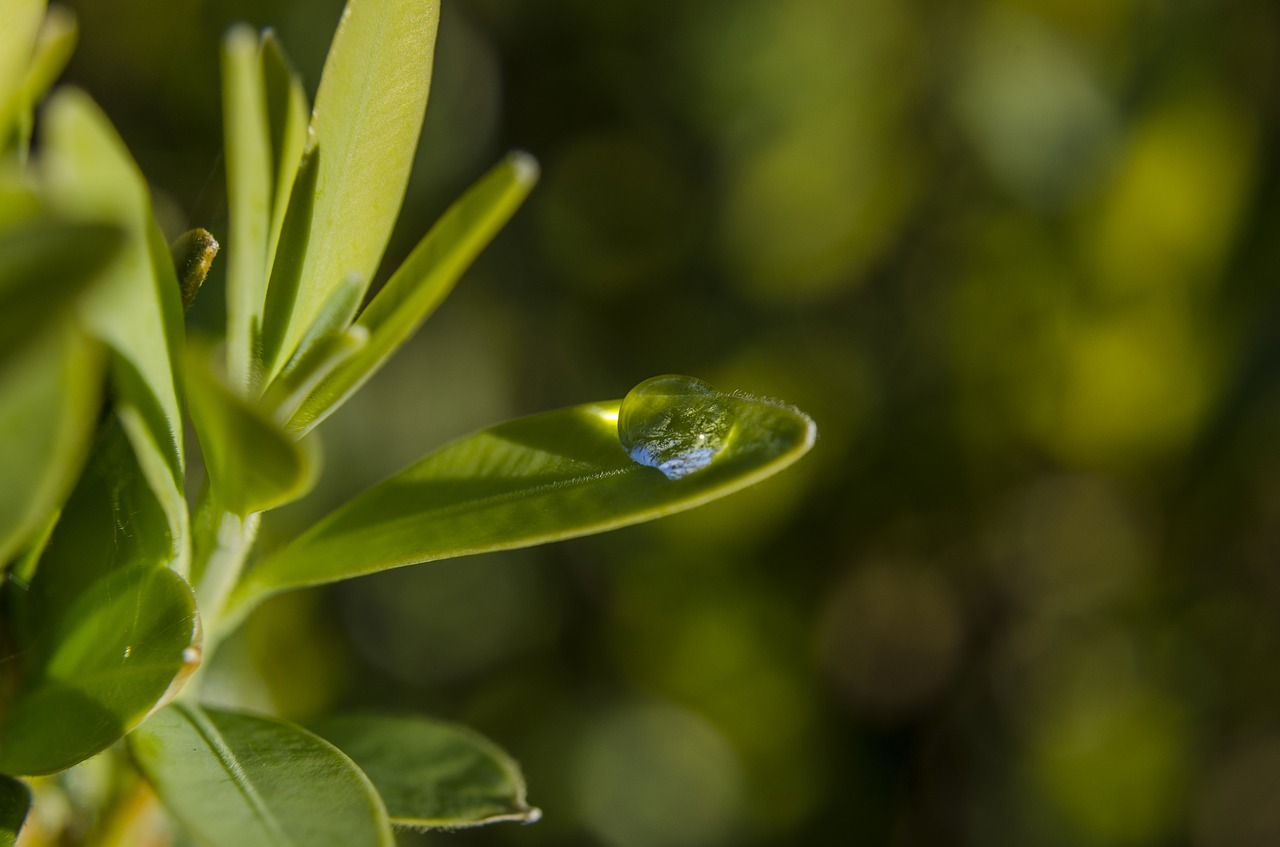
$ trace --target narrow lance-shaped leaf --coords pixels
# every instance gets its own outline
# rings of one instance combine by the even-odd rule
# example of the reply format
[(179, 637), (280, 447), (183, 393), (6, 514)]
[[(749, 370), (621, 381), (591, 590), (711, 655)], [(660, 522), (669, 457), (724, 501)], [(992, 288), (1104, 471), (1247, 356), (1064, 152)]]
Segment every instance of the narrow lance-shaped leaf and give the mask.
[(512, 216), (537, 181), (538, 165), (528, 154), (514, 153), (493, 169), (452, 206), (419, 243), (359, 317), (356, 324), (368, 333), (368, 342), (321, 381), (290, 419), (289, 429), (302, 434), (310, 430), (357, 390), (427, 319), (482, 250)]
[(227, 268), (227, 333), (228, 371), (237, 389), (248, 393), (266, 293), (273, 180), (269, 131), (257, 36), (249, 27), (241, 25), (232, 28), (224, 41), (222, 59), (224, 141), (227, 166), (230, 259)]
[(608, 530), (691, 508), (759, 481), (789, 465), (810, 448), (816, 433), (811, 419), (793, 408), (776, 402), (724, 394), (688, 377), (662, 377), (642, 383), (623, 400), (584, 405), (511, 421), (457, 440), (355, 498), (251, 570), (231, 600), (231, 618), (243, 613), (260, 598), (283, 589), (334, 581), (400, 566), (496, 550), (515, 548)]
[(185, 568), (187, 515), (183, 487), (185, 474), (180, 401), (173, 367), (183, 334), (180, 295), (172, 263), (151, 211), (148, 186), (109, 121), (82, 91), (63, 89), (52, 99), (47, 110), (42, 154), (51, 196), (57, 209), (72, 218), (115, 223), (126, 233), (127, 241), (118, 259), (104, 271), (104, 279), (87, 294), (81, 309), (87, 327), (113, 350), (111, 369), (120, 417), (138, 455), (139, 463), (160, 501), (170, 525), (175, 568)]
[(320, 164), (323, 160), (319, 146), (312, 146), (303, 155), (284, 217), (268, 284), (262, 313), (260, 346), (251, 383), (255, 389), (264, 389), (275, 376), (285, 359), (284, 341), (289, 321), (301, 292), (303, 264), (312, 243), (312, 225), (316, 180)]
[(301, 80), (294, 70), (274, 32), (268, 29), (262, 33), (259, 55), (270, 137), (274, 183), (270, 229), (267, 248), (268, 270), (276, 253), (276, 247), (294, 181), (307, 140), (309, 107)]
[(313, 134), (325, 153), (319, 169), (311, 248), (307, 253), (300, 291), (282, 346), (283, 358), (288, 359), (336, 287), (353, 274), (367, 284), (374, 276), (403, 199), (427, 101), (439, 15), (439, 0), (348, 0), (324, 66), (312, 120)]
[(31, 804), (31, 792), (26, 784), (10, 777), (0, 776), (0, 847), (13, 847)]
[(267, 718), (175, 703), (160, 711), (129, 737), (130, 751), (168, 809), (201, 843), (213, 847), (294, 847), (332, 844), (347, 847), (392, 847), (394, 842), (384, 806), (367, 777), (336, 747), (298, 726)]
[[(48, 9), (40, 28), (20, 90), (9, 106), (12, 110), (15, 138), (18, 148), (19, 161), (26, 161), (34, 124), (33, 115), (34, 108), (63, 70), (72, 55), (78, 34), (76, 19), (70, 11), (60, 6), (54, 6)], [(6, 122), (0, 117), (0, 126)]]
[(352, 716), (327, 719), (314, 730), (342, 750), (368, 775), (385, 803), (392, 823), (396, 826), (455, 829), (505, 821), (532, 822), (540, 818), (540, 811), (526, 803), (526, 785), (517, 763), (488, 739), (467, 728), (420, 717)]
[(46, 0), (9, 0), (4, 5), (4, 26), (0, 27), (0, 153), (7, 152), (6, 146), (18, 136), (13, 131), (13, 124), (21, 111), (24, 94), (23, 82), (46, 7)]

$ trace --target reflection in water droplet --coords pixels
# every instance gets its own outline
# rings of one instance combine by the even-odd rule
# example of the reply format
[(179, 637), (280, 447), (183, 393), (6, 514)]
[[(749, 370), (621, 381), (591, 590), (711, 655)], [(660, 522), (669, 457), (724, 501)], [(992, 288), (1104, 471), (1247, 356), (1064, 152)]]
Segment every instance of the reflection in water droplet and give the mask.
[(723, 396), (705, 382), (687, 376), (667, 375), (650, 378), (640, 383), (628, 393), (621, 404), (618, 420), (618, 434), (622, 446), (637, 463), (658, 469), (670, 479), (679, 479), (707, 467), (727, 443), (732, 429), (732, 419), (722, 402)]

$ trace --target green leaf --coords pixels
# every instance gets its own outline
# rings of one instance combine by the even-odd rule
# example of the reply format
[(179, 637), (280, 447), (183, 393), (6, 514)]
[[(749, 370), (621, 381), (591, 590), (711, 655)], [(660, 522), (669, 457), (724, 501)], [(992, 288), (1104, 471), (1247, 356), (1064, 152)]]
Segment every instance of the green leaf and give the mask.
[[(663, 471), (634, 462), (618, 439), (619, 401), (584, 405), (511, 421), (457, 440), (353, 499), (250, 571), (230, 602), (234, 617), (264, 596), (280, 590), (340, 580), (404, 565), (541, 543), (609, 530), (691, 508), (759, 481), (791, 464), (811, 447), (816, 433), (811, 419), (793, 408), (775, 402), (718, 393), (686, 402), (694, 408), (714, 399), (723, 413), (725, 437), (707, 466), (678, 479), (669, 479)], [(684, 436), (696, 443), (699, 431), (679, 431), (681, 418), (677, 415), (666, 436)]]
[(16, 143), (19, 159), (25, 163), (34, 126), (33, 109), (66, 66), (73, 52), (78, 34), (78, 30), (74, 14), (58, 5), (48, 10), (40, 27), (20, 89), (8, 102), (0, 106), (0, 127), (13, 123), (13, 133), (6, 138)]
[(31, 793), (29, 787), (21, 781), (8, 777), (0, 776), (0, 847), (14, 847), (19, 832), (31, 805)]
[(281, 364), (288, 324), (298, 298), (303, 263), (311, 245), (311, 228), (317, 175), (322, 159), (319, 146), (312, 146), (302, 157), (281, 228), (262, 313), (259, 359), (251, 382), (258, 387), (265, 387), (275, 376)]
[(489, 740), (468, 728), (419, 717), (353, 716), (328, 719), (314, 730), (342, 750), (368, 775), (384, 801), (393, 825), (427, 828), (455, 828), (476, 826), (503, 821), (536, 822), (541, 811), (527, 804), (525, 783), (517, 763)]
[(0, 153), (6, 152), (7, 146), (17, 136), (12, 131), (13, 124), (23, 110), (24, 93), (24, 82), (46, 6), (45, 0), (5, 0), (3, 7), (4, 26), (0, 28)]
[(68, 496), (82, 466), (95, 428), (104, 374), (102, 348), (64, 321), (47, 328), (39, 338), (23, 347), (20, 353), (0, 361), (0, 571), (40, 530)]
[(374, 276), (403, 199), (427, 101), (439, 14), (439, 0), (349, 0), (326, 60), (312, 117), (312, 130), (325, 155), (319, 169), (314, 222), (299, 295), (282, 349), (287, 360), (336, 288), (354, 274), (367, 286)]
[(61, 770), (115, 742), (180, 683), (199, 661), (199, 627), (191, 588), (166, 566), (172, 548), (164, 515), (120, 426), (110, 421), (94, 445), (89, 464), (63, 510), (29, 586), (11, 579), (0, 598), (0, 773), (37, 774)]
[(227, 268), (227, 330), (228, 368), (234, 385), (247, 394), (251, 381), (267, 283), (268, 251), (273, 186), (270, 138), (257, 36), (248, 26), (240, 25), (231, 28), (224, 41), (222, 57), (224, 142), (226, 155), (230, 256)]
[(183, 334), (180, 293), (169, 252), (152, 214), (147, 185), (109, 121), (82, 91), (62, 89), (49, 101), (44, 128), (43, 162), (54, 207), (73, 219), (116, 224), (128, 237), (119, 258), (104, 271), (103, 280), (88, 292), (81, 311), (87, 328), (113, 350), (111, 369), (120, 419), (137, 452), (139, 463), (165, 511), (174, 544), (175, 567), (186, 567), (187, 515), (183, 486), (185, 474), (182, 435), (182, 418), (174, 365)]
[(367, 777), (337, 748), (302, 728), (278, 720), (175, 703), (162, 710), (128, 738), (133, 756), (169, 810), (200, 842), (215, 847), (296, 847), (333, 844), (348, 847), (391, 847), (394, 842), (384, 806)]
[[(11, 686), (17, 689), (0, 707), (0, 772), (29, 776), (60, 771), (106, 748), (139, 723), (156, 704), (172, 693), (199, 662), (194, 598), (188, 585), (170, 569), (137, 568), (116, 571), (86, 587), (57, 616), (42, 616), (43, 597), (20, 597), (17, 602), (36, 607), (25, 614), (26, 626), (14, 637), (22, 646), (15, 655), (7, 657), (22, 677), (3, 680), (0, 687)], [(49, 570), (42, 567), (29, 593), (36, 595), (41, 577)]]
[(37, 217), (0, 230), (0, 360), (12, 353), (38, 332), (45, 330), (58, 318), (67, 314), (76, 304), (80, 293), (97, 278), (110, 260), (117, 255), (124, 241), (120, 228), (104, 224), (67, 222), (45, 217)]
[(356, 324), (368, 332), (368, 342), (321, 381), (292, 416), (288, 428), (304, 434), (342, 404), (416, 331), (445, 297), (469, 265), (509, 219), (528, 194), (537, 179), (538, 165), (529, 155), (515, 152), (498, 165), (452, 206), (421, 241), (360, 316)]
[(259, 58), (268, 118), (274, 178), (273, 201), (267, 256), (274, 258), (281, 228), (308, 135), (309, 106), (301, 80), (294, 70), (274, 32), (266, 29), (262, 35), (259, 50)]
[(221, 382), (212, 371), (210, 349), (203, 345), (194, 344), (188, 349), (186, 370), (188, 402), (204, 455), (213, 495), (222, 508), (242, 516), (279, 506), (305, 493), (314, 479), (314, 457), (299, 443), (266, 417), (261, 406), (248, 401)]

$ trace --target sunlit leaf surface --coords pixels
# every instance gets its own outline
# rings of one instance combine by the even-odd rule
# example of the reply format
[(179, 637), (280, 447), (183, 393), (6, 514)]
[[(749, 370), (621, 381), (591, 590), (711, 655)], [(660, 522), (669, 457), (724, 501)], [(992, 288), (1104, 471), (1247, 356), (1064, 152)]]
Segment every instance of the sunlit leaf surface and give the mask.
[(129, 737), (130, 751), (170, 811), (201, 843), (215, 847), (300, 847), (304, 845), (340, 844), (346, 847), (390, 847), (394, 842), (384, 806), (366, 776), (335, 747), (302, 728), (277, 720), (202, 707), (174, 704), (163, 709)]
[(380, 260), (400, 208), (415, 152), (428, 96), (439, 15), (439, 0), (352, 0), (347, 5), (327, 57), (318, 91), (312, 123), (316, 141), (324, 152), (320, 162), (311, 239), (297, 304), (281, 349), (288, 358), (335, 289), (353, 274), (368, 285)]
[[(718, 404), (723, 432), (714, 457), (701, 457), (702, 436), (681, 413), (689, 402), (682, 397), (644, 412), (670, 419), (661, 429), (665, 439), (684, 439), (691, 456), (698, 452), (699, 469), (673, 480), (662, 470), (633, 460), (619, 440), (620, 401), (583, 405), (511, 421), (460, 439), (361, 494), (252, 570), (231, 602), (241, 606), (282, 589), (339, 580), (399, 566), (495, 550), (515, 548), (612, 529), (684, 510), (743, 488), (785, 468), (810, 448), (816, 435), (812, 420), (797, 410), (779, 403), (718, 393), (697, 398), (700, 411), (709, 398)], [(629, 399), (625, 413), (652, 398)]]

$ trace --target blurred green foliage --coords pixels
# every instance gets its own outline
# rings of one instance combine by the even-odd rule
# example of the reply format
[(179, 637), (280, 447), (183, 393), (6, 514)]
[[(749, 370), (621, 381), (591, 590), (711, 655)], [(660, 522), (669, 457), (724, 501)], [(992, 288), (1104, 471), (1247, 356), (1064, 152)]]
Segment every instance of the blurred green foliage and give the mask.
[[(510, 146), (531, 149), (546, 171), (530, 202), (421, 336), (320, 430), (331, 458), (316, 495), (263, 529), (284, 540), (341, 500), (442, 442), (495, 419), (623, 392), (649, 373), (682, 372), (798, 403), (823, 432), (813, 458), (763, 489), (657, 524), (547, 548), (386, 573), (325, 592), (280, 598), (225, 653), (260, 657), (257, 696), (294, 718), (360, 705), (430, 712), (480, 728), (521, 759), (543, 822), (405, 843), (688, 846), (846, 843), (913, 845), (1260, 845), (1280, 843), (1280, 686), (1272, 672), (1280, 645), (1280, 347), (1275, 343), (1280, 271), (1280, 10), (1272, 3), (988, 0), (969, 4), (875, 0), (447, 1), (422, 146), (385, 268), (394, 267), (449, 200)], [(339, 0), (81, 0), (81, 42), (67, 77), (101, 101), (157, 190), (170, 237), (194, 225), (226, 233), (216, 73), (217, 42), (233, 20), (277, 26), (313, 92)], [(218, 327), (221, 296), (204, 293), (192, 317)]]

